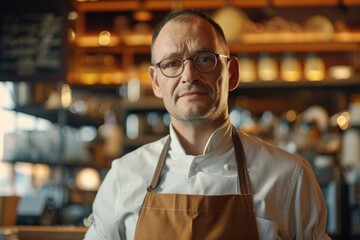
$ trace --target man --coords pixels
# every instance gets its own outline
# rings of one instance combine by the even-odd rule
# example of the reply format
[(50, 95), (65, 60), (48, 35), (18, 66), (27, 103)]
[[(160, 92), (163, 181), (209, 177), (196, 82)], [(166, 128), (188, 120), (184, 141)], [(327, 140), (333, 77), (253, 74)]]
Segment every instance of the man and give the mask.
[(152, 50), (152, 64), (148, 71), (155, 95), (163, 99), (165, 106), (171, 117), (170, 135), (145, 145), (113, 162), (112, 167), (99, 190), (93, 206), (92, 225), (86, 234), (85, 239), (263, 239), (330, 239), (325, 233), (326, 223), (326, 206), (319, 187), (310, 166), (305, 160), (255, 138), (235, 131), (229, 120), (228, 105), (228, 93), (239, 85), (237, 58), (229, 57), (229, 52), (224, 35), (220, 27), (206, 15), (196, 10), (184, 10), (172, 13), (159, 24), (153, 35)]

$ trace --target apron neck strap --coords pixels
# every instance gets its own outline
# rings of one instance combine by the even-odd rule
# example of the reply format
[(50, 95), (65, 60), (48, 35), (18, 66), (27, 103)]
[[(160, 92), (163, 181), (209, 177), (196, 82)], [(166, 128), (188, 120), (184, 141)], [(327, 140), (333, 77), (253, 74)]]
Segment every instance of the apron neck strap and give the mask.
[(250, 180), (249, 179), (248, 170), (245, 156), (244, 149), (239, 136), (235, 128), (236, 127), (232, 127), (232, 136), (235, 154), (237, 166), (238, 177), (240, 189), (240, 193), (245, 194), (251, 194)]
[(170, 136), (169, 136), (166, 141), (159, 158), (155, 172), (151, 183), (147, 188), (148, 191), (151, 191), (155, 189), (159, 184), (161, 172), (165, 163), (166, 158), (168, 151), (170, 143)]
[[(245, 158), (244, 150), (236, 129), (232, 126), (232, 136), (235, 153), (236, 161), (237, 165), (238, 177), (240, 188), (240, 194), (251, 194), (250, 185), (247, 166)], [(166, 158), (170, 144), (170, 135), (166, 141), (159, 158), (153, 178), (151, 184), (147, 188), (148, 191), (153, 191), (159, 184), (160, 180), (160, 176), (165, 163)]]

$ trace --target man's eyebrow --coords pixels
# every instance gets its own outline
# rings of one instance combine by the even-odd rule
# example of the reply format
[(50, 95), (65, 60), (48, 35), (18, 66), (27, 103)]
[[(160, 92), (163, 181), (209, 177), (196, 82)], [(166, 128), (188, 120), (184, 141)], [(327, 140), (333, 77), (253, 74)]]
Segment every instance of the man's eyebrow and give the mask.
[(182, 54), (178, 52), (175, 52), (167, 54), (161, 59), (163, 59), (171, 57), (182, 57)]
[(202, 53), (213, 53), (214, 51), (210, 49), (197, 49), (196, 51), (195, 49), (195, 54)]
[[(201, 48), (197, 49), (188, 57), (191, 57), (197, 54), (202, 53), (213, 53), (214, 51), (210, 49), (199, 49)], [(172, 52), (174, 53), (170, 53), (164, 56), (161, 60), (166, 58), (173, 57), (178, 57), (182, 58), (183, 56), (183, 54), (179, 52)]]

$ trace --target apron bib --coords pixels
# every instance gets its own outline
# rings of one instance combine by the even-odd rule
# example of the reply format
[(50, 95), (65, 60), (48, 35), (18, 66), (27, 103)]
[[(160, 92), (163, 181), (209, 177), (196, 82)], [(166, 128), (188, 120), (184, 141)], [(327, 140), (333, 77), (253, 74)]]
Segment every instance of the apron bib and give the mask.
[(148, 239), (159, 240), (163, 240), (194, 239), (198, 240), (211, 239), (223, 239), (227, 240), (236, 239), (256, 240), (259, 239), (253, 205), (252, 198), (243, 147), (234, 127), (232, 135), (236, 158), (240, 188), (240, 194), (218, 195), (197, 195), (175, 194), (168, 194), (156, 193), (152, 191), (158, 186), (162, 169), (164, 165), (170, 142), (170, 136), (168, 139), (160, 156), (157, 167), (141, 208), (139, 217), (135, 233), (135, 240), (142, 240)]

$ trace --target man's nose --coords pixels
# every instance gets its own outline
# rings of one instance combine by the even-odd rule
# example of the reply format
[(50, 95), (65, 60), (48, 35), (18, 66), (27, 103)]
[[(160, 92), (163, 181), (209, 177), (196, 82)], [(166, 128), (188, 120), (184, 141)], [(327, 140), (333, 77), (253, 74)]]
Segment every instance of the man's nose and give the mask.
[(197, 76), (198, 72), (193, 63), (193, 60), (191, 59), (186, 59), (184, 62), (184, 70), (182, 74), (182, 81), (186, 82), (190, 82), (190, 83), (197, 79)]

